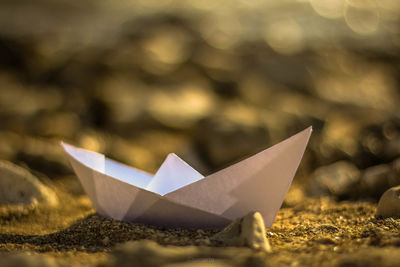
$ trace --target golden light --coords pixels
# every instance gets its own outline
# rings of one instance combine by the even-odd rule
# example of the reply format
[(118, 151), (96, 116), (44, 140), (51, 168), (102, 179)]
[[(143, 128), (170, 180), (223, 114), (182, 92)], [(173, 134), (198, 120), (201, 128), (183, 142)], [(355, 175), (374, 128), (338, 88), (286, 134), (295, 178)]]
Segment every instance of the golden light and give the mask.
[(310, 3), (313, 8), (320, 16), (333, 19), (342, 17), (345, 7), (345, 1), (343, 0), (310, 0)]
[(285, 54), (287, 55), (294, 54), (301, 51), (304, 46), (304, 38), (302, 29), (299, 24), (295, 21), (290, 19), (286, 19), (282, 20), (277, 20), (268, 25), (265, 31), (264, 39), (270, 46), (273, 50), (281, 54)]

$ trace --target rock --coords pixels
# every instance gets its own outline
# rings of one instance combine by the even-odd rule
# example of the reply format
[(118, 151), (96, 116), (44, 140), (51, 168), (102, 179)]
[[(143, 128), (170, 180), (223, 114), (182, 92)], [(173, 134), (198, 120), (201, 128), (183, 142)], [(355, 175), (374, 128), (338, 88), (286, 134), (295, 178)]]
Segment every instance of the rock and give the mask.
[(148, 89), (145, 85), (130, 77), (125, 75), (111, 75), (104, 78), (96, 90), (95, 97), (99, 101), (97, 105), (102, 106), (104, 115), (102, 118), (106, 123), (111, 125), (114, 127), (135, 121), (143, 115), (143, 111), (148, 99)]
[(152, 241), (146, 240), (131, 242), (124, 243), (118, 246), (112, 251), (110, 261), (104, 266), (112, 267), (116, 266), (121, 267), (127, 267), (132, 265), (149, 267), (156, 266), (245, 266), (252, 262), (252, 266), (266, 266), (265, 254), (261, 255), (257, 255), (251, 250), (247, 248), (226, 248), (199, 246), (161, 246)]
[(354, 195), (361, 198), (372, 198), (378, 200), (382, 195), (385, 191), (394, 186), (400, 185), (400, 159), (396, 159), (391, 163), (375, 165), (366, 169), (362, 172), (360, 180), (357, 186), (357, 191), (354, 192)]
[(332, 245), (336, 244), (335, 241), (330, 238), (318, 238), (320, 239), (316, 239), (315, 242), (319, 244), (326, 245)]
[(0, 215), (25, 212), (33, 209), (40, 203), (46, 204), (52, 206), (56, 205), (58, 202), (55, 192), (41, 182), (27, 170), (7, 161), (0, 161)]
[[(398, 94), (393, 83), (393, 78), (385, 68), (375, 63), (365, 60), (351, 60), (349, 55), (344, 56), (341, 52), (335, 52), (338, 57), (341, 53), (346, 59), (348, 66), (348, 70), (338, 67), (338, 62), (334, 62), (334, 60), (330, 60), (329, 64), (332, 69), (327, 72), (323, 70), (317, 70), (318, 74), (313, 76), (315, 84), (315, 91), (318, 96), (329, 101), (339, 103), (343, 105), (348, 105), (383, 110), (390, 112), (397, 109), (398, 101)], [(351, 91), (347, 90), (352, 87)]]
[(12, 160), (16, 155), (18, 147), (21, 143), (20, 139), (21, 139), (17, 134), (7, 131), (0, 131), (0, 158), (4, 160)]
[(143, 67), (147, 71), (154, 74), (167, 74), (174, 70), (190, 56), (190, 44), (191, 38), (188, 32), (181, 27), (174, 26), (170, 25), (171, 26), (160, 26), (150, 30), (148, 32), (144, 42), (142, 43), (144, 51), (147, 57)]
[(371, 247), (359, 249), (348, 254), (340, 255), (332, 262), (332, 266), (345, 267), (357, 267), (372, 266), (393, 267), (398, 266), (400, 259), (400, 250), (397, 248), (382, 248)]
[(4, 160), (23, 162), (27, 164), (32, 169), (40, 172), (52, 177), (55, 175), (60, 175), (71, 174), (71, 168), (60, 145), (58, 140), (47, 138), (43, 138), (20, 134), (9, 131), (0, 131), (0, 158)]
[(349, 159), (361, 169), (391, 161), (400, 155), (400, 145), (399, 132), (396, 119), (389, 118), (385, 115), (378, 112), (371, 114), (365, 111), (354, 108), (331, 112), (327, 115), (325, 115), (324, 122), (318, 142), (313, 146), (318, 155), (315, 160), (318, 165), (325, 165), (340, 160)]
[(239, 218), (234, 221), (223, 230), (212, 237), (211, 240), (230, 246), (246, 246), (258, 250), (269, 252), (271, 251), (270, 245), (266, 237), (265, 227), (263, 219), (259, 212), (250, 212), (249, 214), (241, 218)]
[(377, 199), (389, 188), (396, 185), (400, 184), (400, 176), (396, 175), (391, 165), (387, 164), (382, 164), (374, 166), (365, 169), (361, 177), (360, 182), (359, 191), (360, 189), (360, 197), (365, 197)]
[(304, 188), (297, 183), (293, 183), (290, 187), (289, 190), (286, 195), (282, 207), (293, 207), (303, 202), (306, 196), (305, 195)]
[(206, 162), (214, 169), (218, 169), (231, 163), (239, 160), (258, 152), (267, 147), (270, 141), (269, 132), (260, 115), (260, 111), (255, 109), (249, 108), (242, 104), (230, 103), (227, 108), (221, 107), (222, 111), (217, 114), (202, 120), (198, 123), (195, 132), (194, 140), (196, 147), (200, 152)]
[(384, 193), (379, 201), (377, 209), (376, 215), (380, 217), (400, 217), (400, 186), (396, 186), (391, 188)]
[(60, 265), (56, 263), (54, 259), (48, 256), (40, 255), (31, 255), (24, 253), (19, 253), (21, 254), (2, 255), (2, 257), (0, 257), (0, 266), (5, 267), (18, 267), (22, 266), (31, 267), (55, 267)]
[(339, 232), (340, 230), (336, 226), (328, 224), (321, 224), (321, 225), (317, 227), (317, 230), (322, 232), (335, 233)]
[(79, 118), (75, 113), (69, 112), (56, 112), (52, 111), (45, 113), (41, 113), (32, 119), (32, 130), (35, 134), (40, 136), (55, 137), (61, 137), (64, 139), (69, 139), (73, 138), (80, 128), (80, 122)]
[(395, 174), (400, 175), (400, 158), (398, 158), (392, 162), (392, 167)]
[(360, 172), (357, 167), (353, 164), (349, 162), (345, 161), (340, 161), (330, 165), (321, 167), (315, 170), (313, 174), (312, 173), (311, 183), (308, 189), (308, 193), (315, 196), (327, 195), (331, 195), (340, 198), (345, 198), (351, 195), (355, 185), (359, 182)]
[(187, 129), (193, 126), (198, 121), (213, 113), (216, 103), (216, 97), (210, 89), (208, 84), (200, 81), (193, 81), (192, 83), (179, 85), (170, 88), (154, 92), (149, 102), (147, 110), (151, 117), (162, 125), (177, 129)]
[(360, 147), (362, 152), (362, 156), (360, 155), (358, 162), (358, 166), (366, 166), (363, 164), (367, 164), (367, 166), (375, 165), (388, 162), (393, 160), (400, 155), (400, 122), (398, 118), (392, 117), (384, 118), (381, 122), (377, 122), (372, 125), (365, 127), (361, 132), (359, 137)]
[(55, 175), (59, 175), (70, 174), (71, 170), (70, 166), (60, 145), (58, 141), (47, 139), (28, 136), (22, 136), (19, 150), (16, 156), (16, 161), (21, 161), (27, 164), (30, 168), (38, 171), (52, 177)]
[(318, 161), (319, 165), (324, 165), (348, 157), (354, 158), (358, 152), (358, 138), (361, 131), (365, 124), (367, 124), (366, 119), (367, 116), (358, 112), (351, 111), (351, 116), (346, 113), (338, 111), (326, 116), (325, 120), (326, 122), (321, 131), (320, 139), (317, 146), (318, 148), (318, 156), (316, 160)]
[(103, 241), (101, 241), (103, 245), (107, 246), (108, 245), (110, 244), (110, 240), (108, 236), (107, 236), (103, 239), (101, 240)]

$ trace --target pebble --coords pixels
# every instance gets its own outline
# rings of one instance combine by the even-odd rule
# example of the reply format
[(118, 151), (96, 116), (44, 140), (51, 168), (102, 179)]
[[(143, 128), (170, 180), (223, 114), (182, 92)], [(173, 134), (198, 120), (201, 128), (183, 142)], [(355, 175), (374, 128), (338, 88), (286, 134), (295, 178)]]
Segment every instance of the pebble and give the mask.
[(271, 248), (267, 238), (266, 237), (265, 227), (263, 219), (259, 212), (251, 212), (243, 217), (237, 219), (220, 232), (214, 235), (211, 240), (221, 243), (228, 246), (246, 246), (256, 250), (270, 252)]
[(400, 157), (396, 159), (392, 162), (392, 167), (394, 174), (400, 176)]
[(323, 245), (332, 245), (337, 244), (330, 238), (319, 238), (321, 239), (316, 239), (315, 242)]
[(360, 179), (360, 185), (359, 189), (361, 197), (365, 197), (377, 199), (389, 188), (398, 184), (400, 181), (395, 181), (397, 180), (390, 165), (388, 164), (381, 164), (379, 165), (373, 166), (366, 169), (363, 172)]
[(20, 147), (15, 160), (26, 163), (29, 167), (35, 170), (45, 174), (51, 177), (57, 175), (61, 175), (70, 174), (71, 170), (70, 166), (60, 145), (58, 141), (41, 138), (34, 137), (30, 136), (25, 136), (21, 138), (21, 147)]
[(169, 90), (161, 90), (154, 93), (149, 101), (148, 113), (156, 120), (167, 127), (178, 129), (186, 129), (191, 127), (199, 120), (208, 116), (213, 112), (215, 105), (215, 97), (211, 90), (207, 84), (193, 82), (193, 85), (185, 84), (176, 87), (169, 88)]
[(104, 266), (111, 267), (117, 266), (120, 267), (127, 267), (132, 265), (145, 267), (160, 266), (244, 266), (266, 266), (265, 254), (261, 255), (257, 255), (251, 250), (247, 248), (239, 248), (231, 247), (227, 248), (200, 246), (162, 246), (153, 241), (147, 240), (133, 241), (118, 245), (112, 252), (110, 259)]
[(316, 228), (319, 229), (317, 230), (324, 232), (332, 233), (336, 233), (340, 231), (336, 226), (328, 224), (322, 224)]
[[(5, 160), (23, 162), (32, 169), (40, 172), (52, 177), (59, 175), (71, 174), (71, 168), (60, 145), (58, 140), (46, 138), (42, 138), (29, 135), (18, 134), (10, 131), (0, 131), (0, 159)], [(52, 125), (54, 127), (60, 127)]]
[(374, 247), (370, 248), (363, 248), (355, 251), (351, 253), (342, 255), (338, 255), (337, 259), (333, 261), (333, 266), (344, 267), (352, 266), (356, 267), (367, 266), (374, 266), (393, 267), (399, 265), (400, 258), (399, 249), (397, 248), (381, 248)]
[(18, 267), (22, 266), (31, 267), (55, 267), (60, 265), (58, 264), (57, 264), (53, 258), (47, 256), (39, 255), (31, 255), (24, 253), (19, 253), (21, 254), (2, 255), (2, 257), (0, 257), (0, 266), (5, 267)]
[(102, 244), (106, 246), (110, 244), (110, 240), (109, 237), (106, 236), (103, 240), (102, 238)]
[(331, 195), (339, 198), (343, 198), (347, 197), (353, 193), (354, 187), (359, 180), (360, 172), (356, 166), (350, 162), (346, 161), (338, 161), (338, 162), (325, 166), (316, 169), (312, 175), (311, 183), (308, 189), (308, 193), (315, 196), (327, 195)]
[(33, 210), (41, 203), (46, 204), (54, 207), (58, 202), (57, 196), (53, 190), (42, 183), (33, 175), (27, 170), (16, 165), (8, 161), (0, 160), (0, 215), (7, 215), (16, 213), (18, 214), (26, 212), (28, 210)]
[(400, 217), (400, 186), (396, 186), (389, 189), (383, 194), (379, 201), (377, 209), (376, 215), (380, 217)]
[(269, 131), (266, 126), (262, 124), (261, 118), (259, 118), (259, 111), (238, 105), (232, 104), (235, 108), (227, 109), (221, 108), (223, 114), (208, 117), (200, 121), (197, 125), (194, 138), (195, 145), (203, 156), (205, 161), (213, 168), (220, 168), (240, 159), (244, 158), (262, 150), (262, 148), (267, 146), (270, 141)]

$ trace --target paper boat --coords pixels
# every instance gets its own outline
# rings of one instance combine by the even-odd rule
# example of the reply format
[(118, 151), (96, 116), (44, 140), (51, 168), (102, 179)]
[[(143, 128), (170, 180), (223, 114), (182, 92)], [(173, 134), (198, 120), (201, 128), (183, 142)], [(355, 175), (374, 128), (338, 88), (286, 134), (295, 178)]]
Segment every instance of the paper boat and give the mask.
[(119, 220), (144, 223), (153, 225), (169, 227), (200, 228), (222, 228), (238, 217), (246, 215), (249, 211), (259, 211), (262, 215), (268, 228), (272, 225), (299, 165), (312, 131), (310, 127), (301, 132), (265, 150), (229, 167), (205, 177), (195, 170), (173, 153), (169, 155), (154, 176), (145, 172), (108, 159), (104, 155), (62, 143), (64, 149), (74, 170), (97, 212), (101, 215)]

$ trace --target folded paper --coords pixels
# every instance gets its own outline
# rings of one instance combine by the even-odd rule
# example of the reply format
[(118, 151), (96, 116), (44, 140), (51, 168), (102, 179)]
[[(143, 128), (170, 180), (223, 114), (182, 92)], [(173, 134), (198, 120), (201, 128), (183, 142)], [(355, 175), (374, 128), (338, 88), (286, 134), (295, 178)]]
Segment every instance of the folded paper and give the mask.
[(271, 226), (282, 203), (299, 165), (312, 131), (310, 127), (301, 132), (273, 146), (229, 167), (205, 177), (198, 172), (173, 153), (169, 154), (155, 175), (150, 174), (135, 168), (110, 160), (101, 154), (62, 143), (64, 149), (74, 170), (97, 212), (101, 215), (119, 220), (129, 221), (169, 227), (204, 228), (220, 228), (225, 226), (234, 219), (244, 215), (251, 211), (260, 211), (267, 227)]

